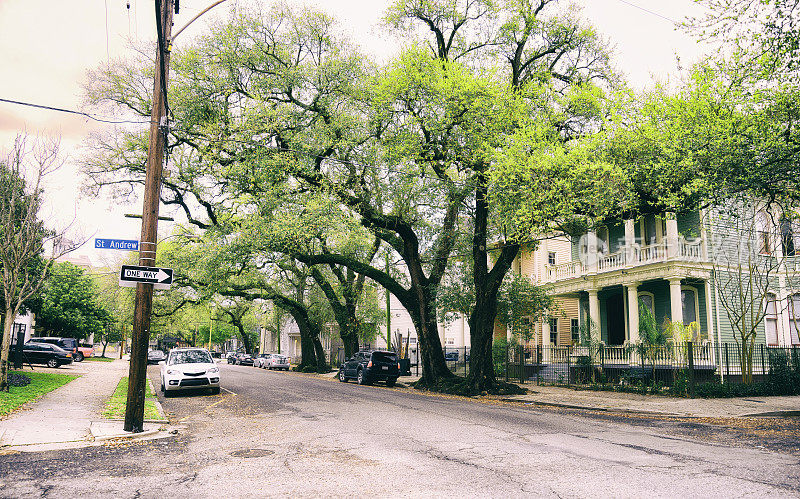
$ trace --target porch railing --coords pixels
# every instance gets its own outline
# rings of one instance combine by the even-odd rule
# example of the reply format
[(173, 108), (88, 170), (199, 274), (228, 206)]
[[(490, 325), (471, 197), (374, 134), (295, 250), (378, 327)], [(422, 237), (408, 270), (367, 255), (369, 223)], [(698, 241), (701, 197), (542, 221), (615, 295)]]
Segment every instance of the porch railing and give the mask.
[[(626, 248), (610, 254), (598, 255), (596, 270), (605, 272), (629, 267), (667, 261), (668, 257), (668, 246), (664, 242), (655, 244), (643, 246), (635, 246), (631, 252)], [(544, 278), (545, 282), (554, 282), (583, 276), (591, 270), (591, 266), (581, 260), (576, 260), (556, 265), (545, 265)], [(706, 259), (702, 238), (689, 241), (681, 240), (677, 252), (677, 258), (681, 260), (698, 262)]]

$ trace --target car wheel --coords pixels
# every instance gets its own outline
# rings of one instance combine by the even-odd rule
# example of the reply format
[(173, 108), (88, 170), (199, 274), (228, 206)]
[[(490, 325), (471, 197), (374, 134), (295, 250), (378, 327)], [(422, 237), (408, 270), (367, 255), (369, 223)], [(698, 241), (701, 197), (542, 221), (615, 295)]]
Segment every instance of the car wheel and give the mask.
[(220, 394), (220, 387), (214, 387), (212, 388), (211, 389), (211, 393), (212, 395), (216, 395)]
[(169, 398), (173, 396), (173, 392), (168, 390), (166, 390), (163, 392), (163, 396), (166, 398)]
[(51, 368), (58, 368), (59, 366), (57, 359), (53, 358), (52, 358), (47, 361), (47, 366)]
[(391, 387), (395, 386), (397, 380), (395, 379), (397, 378), (391, 378), (386, 380), (386, 385), (387, 387)]
[(83, 353), (79, 352), (77, 352), (74, 357), (74, 361), (77, 362), (81, 362), (84, 360), (84, 356)]
[(343, 369), (340, 369), (338, 374), (338, 378), (340, 382), (347, 382), (347, 378)]
[(167, 393), (166, 392), (165, 386), (163, 381), (162, 379), (160, 389), (162, 393), (163, 394)]
[(358, 370), (357, 379), (357, 383), (360, 385), (367, 385), (369, 384), (364, 372), (362, 368)]

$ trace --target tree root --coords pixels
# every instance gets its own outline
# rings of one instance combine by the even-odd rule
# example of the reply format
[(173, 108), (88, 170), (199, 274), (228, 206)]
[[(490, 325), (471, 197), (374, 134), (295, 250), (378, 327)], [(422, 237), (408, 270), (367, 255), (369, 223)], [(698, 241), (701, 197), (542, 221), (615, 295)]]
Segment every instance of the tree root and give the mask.
[(411, 384), (415, 389), (434, 392), (465, 396), (472, 396), (492, 394), (493, 395), (518, 395), (527, 393), (528, 390), (515, 384), (500, 381), (496, 381), (489, 386), (479, 387), (473, 385), (465, 378), (457, 376), (438, 378), (432, 382), (424, 383), (420, 380)]

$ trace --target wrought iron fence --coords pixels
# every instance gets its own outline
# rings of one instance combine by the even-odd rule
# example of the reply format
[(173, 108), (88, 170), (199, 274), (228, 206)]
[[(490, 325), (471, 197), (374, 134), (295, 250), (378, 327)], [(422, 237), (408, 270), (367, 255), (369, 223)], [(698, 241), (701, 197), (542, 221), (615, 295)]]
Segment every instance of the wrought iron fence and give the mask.
[(689, 342), (662, 346), (633, 345), (625, 346), (523, 346), (505, 345), (502, 364), (495, 363), (498, 375), (509, 381), (567, 385), (593, 383), (659, 383), (667, 387), (679, 380), (693, 385), (699, 382), (715, 381), (742, 382), (744, 374), (751, 374), (754, 381), (763, 380), (771, 371), (786, 365), (800, 371), (800, 347), (768, 347), (764, 345), (755, 345), (752, 351), (740, 348), (737, 344), (725, 343), (718, 345), (711, 343), (696, 344)]
[[(765, 345), (755, 345), (751, 352), (734, 343), (715, 344), (708, 342), (697, 344), (691, 342), (658, 346), (637, 345), (615, 346), (598, 345), (584, 346), (523, 346), (503, 342), (494, 344), (493, 359), (495, 373), (498, 379), (519, 383), (540, 383), (566, 385), (597, 383), (646, 384), (657, 383), (668, 387), (679, 381), (688, 384), (691, 390), (695, 383), (714, 381), (741, 383), (746, 374), (752, 375), (753, 381), (764, 381), (771, 371), (788, 367), (800, 373), (800, 347), (769, 347)], [(448, 368), (457, 375), (468, 376), (470, 367), (470, 347), (443, 347), (443, 354)], [(408, 373), (419, 376), (421, 367), (415, 355), (404, 363)], [(332, 366), (336, 368), (345, 360), (343, 348), (331, 353)]]

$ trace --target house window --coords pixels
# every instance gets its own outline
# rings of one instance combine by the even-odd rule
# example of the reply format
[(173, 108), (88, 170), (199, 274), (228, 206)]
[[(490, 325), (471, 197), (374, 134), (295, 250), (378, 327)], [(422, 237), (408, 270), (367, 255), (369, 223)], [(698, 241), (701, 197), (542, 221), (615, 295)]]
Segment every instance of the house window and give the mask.
[(758, 237), (759, 253), (765, 255), (772, 255), (772, 249), (770, 229), (769, 219), (766, 213), (760, 212), (757, 217), (757, 225)]
[(789, 313), (789, 330), (792, 344), (795, 345), (800, 344), (800, 294), (794, 294), (791, 298)]
[(782, 217), (780, 222), (780, 226), (782, 246), (784, 256), (796, 256), (796, 250), (794, 242), (794, 235), (792, 223), (789, 219)]
[(551, 265), (556, 265), (556, 253), (554, 252), (548, 252), (548, 264)]
[(655, 315), (654, 312), (654, 295), (650, 293), (640, 293), (638, 296), (639, 302), (643, 304), (649, 310), (651, 314)]
[(692, 288), (683, 288), (681, 291), (682, 308), (683, 324), (687, 325), (697, 321), (697, 292)]
[(765, 329), (767, 345), (772, 346), (778, 346), (778, 318), (776, 296), (772, 293), (766, 295), (765, 325)]
[(571, 337), (573, 343), (578, 343), (580, 340), (580, 330), (579, 319), (575, 318), (571, 318)]
[(647, 215), (644, 220), (644, 226), (645, 228), (643, 237), (645, 245), (653, 245), (657, 243), (656, 221), (656, 217), (653, 215)]
[(558, 336), (558, 318), (552, 318), (549, 320), (550, 328), (550, 342), (553, 346), (557, 344)]

